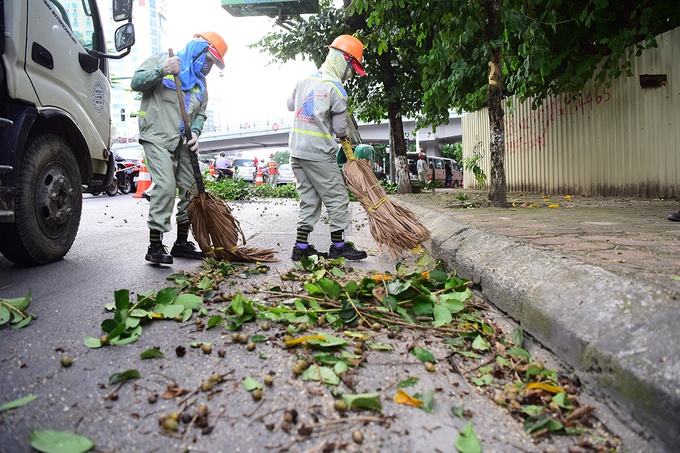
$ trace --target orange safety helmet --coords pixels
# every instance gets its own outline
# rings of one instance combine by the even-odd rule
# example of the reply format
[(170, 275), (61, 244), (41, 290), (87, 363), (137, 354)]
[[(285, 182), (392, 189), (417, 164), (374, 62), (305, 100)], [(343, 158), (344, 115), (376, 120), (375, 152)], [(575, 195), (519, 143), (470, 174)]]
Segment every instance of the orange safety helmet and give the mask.
[(204, 39), (210, 43), (208, 55), (215, 64), (222, 70), (226, 67), (223, 58), (229, 48), (226, 43), (220, 35), (214, 32), (202, 32), (194, 35), (194, 38), (199, 37)]
[(353, 36), (349, 35), (340, 35), (334, 39), (334, 41), (327, 47), (339, 50), (350, 56), (349, 60), (356, 73), (361, 76), (365, 76), (366, 73), (362, 63), (364, 47), (361, 41)]

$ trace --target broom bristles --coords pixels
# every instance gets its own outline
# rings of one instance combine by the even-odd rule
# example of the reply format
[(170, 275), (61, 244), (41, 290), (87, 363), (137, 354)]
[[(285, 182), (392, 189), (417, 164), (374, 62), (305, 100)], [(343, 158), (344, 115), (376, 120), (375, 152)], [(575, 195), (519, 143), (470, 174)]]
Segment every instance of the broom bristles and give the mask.
[(418, 220), (413, 212), (391, 201), (372, 170), (368, 161), (361, 159), (348, 160), (343, 167), (343, 172), (349, 189), (366, 210), (368, 214), (371, 235), (381, 247), (385, 247), (393, 254), (399, 254), (405, 251), (416, 247), (431, 236), (431, 232)]
[[(191, 224), (192, 233), (197, 242), (199, 247), (206, 256), (213, 256), (219, 260), (243, 262), (275, 262), (274, 256), (276, 251), (269, 249), (257, 249), (245, 246), (246, 242), (245, 236), (238, 221), (233, 215), (230, 207), (222, 200), (208, 193), (203, 193), (193, 197), (189, 205), (188, 211)], [(244, 245), (238, 248), (239, 237)]]

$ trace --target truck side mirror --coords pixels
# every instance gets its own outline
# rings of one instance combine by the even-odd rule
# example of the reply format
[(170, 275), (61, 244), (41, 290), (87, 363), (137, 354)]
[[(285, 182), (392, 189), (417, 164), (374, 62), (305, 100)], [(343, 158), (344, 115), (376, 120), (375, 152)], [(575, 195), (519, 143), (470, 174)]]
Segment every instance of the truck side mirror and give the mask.
[(132, 23), (128, 23), (123, 25), (116, 30), (114, 39), (116, 51), (120, 51), (131, 47), (134, 45), (135, 41), (134, 25)]
[(117, 22), (129, 20), (131, 18), (132, 10), (132, 0), (113, 0), (113, 19)]

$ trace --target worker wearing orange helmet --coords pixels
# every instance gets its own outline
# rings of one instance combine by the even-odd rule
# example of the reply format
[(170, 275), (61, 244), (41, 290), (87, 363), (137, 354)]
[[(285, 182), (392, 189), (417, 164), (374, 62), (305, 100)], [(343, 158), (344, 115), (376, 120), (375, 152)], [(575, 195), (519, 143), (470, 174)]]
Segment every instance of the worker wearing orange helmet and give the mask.
[[(297, 180), (297, 187), (300, 203), (295, 244), (292, 253), (293, 260), (314, 255), (335, 258), (343, 257), (349, 260), (360, 260), (366, 258), (366, 252), (357, 250), (352, 243), (345, 241), (345, 231), (349, 225), (349, 200), (344, 180), (336, 160), (337, 140), (347, 136), (347, 94), (342, 84), (355, 74), (362, 76), (366, 74), (362, 63), (364, 47), (360, 40), (350, 35), (340, 35), (329, 46), (329, 53), (318, 72), (299, 81), (288, 101), (288, 109), (295, 112), (293, 127), (289, 138), (291, 167)], [(319, 252), (307, 240), (320, 217), (322, 205), (326, 207), (330, 222), (331, 244), (328, 253)]]
[[(144, 146), (145, 164), (154, 183), (154, 187), (151, 193), (147, 224), (150, 231), (150, 242), (145, 259), (153, 264), (173, 264), (173, 257), (200, 259), (204, 256), (188, 238), (190, 223), (188, 212), (192, 187), (196, 184), (190, 157), (191, 152), (198, 154), (198, 140), (207, 117), (206, 112), (208, 97), (206, 77), (214, 64), (223, 69), (227, 45), (216, 32), (197, 33), (192, 40), (172, 58), (167, 51), (149, 56), (138, 68), (131, 81), (131, 88), (142, 93), (139, 117), (140, 143)], [(171, 219), (175, 204), (176, 189), (180, 191), (176, 214), (177, 238), (169, 254), (163, 243), (163, 233), (171, 231)], [(180, 107), (175, 82), (175, 75), (179, 80), (184, 101)], [(186, 111), (190, 124), (184, 124), (180, 108)], [(185, 129), (190, 130), (192, 138), (188, 141), (183, 138)]]
[(274, 154), (270, 154), (267, 166), (268, 166), (269, 182), (273, 188), (276, 188), (278, 184), (278, 178), (279, 174), (278, 167), (278, 163), (275, 159)]

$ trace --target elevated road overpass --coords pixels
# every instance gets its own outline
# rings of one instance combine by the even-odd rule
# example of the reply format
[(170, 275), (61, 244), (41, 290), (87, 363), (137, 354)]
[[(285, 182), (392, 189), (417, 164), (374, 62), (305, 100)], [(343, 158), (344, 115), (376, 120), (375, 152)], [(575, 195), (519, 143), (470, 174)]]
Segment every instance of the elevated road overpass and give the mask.
[[(205, 131), (200, 138), (201, 153), (211, 154), (219, 151), (234, 152), (266, 148), (284, 147), (288, 146), (288, 138), (292, 125), (292, 121), (282, 123), (270, 122), (245, 128), (240, 127), (236, 129), (225, 130)], [(439, 155), (442, 146), (462, 141), (461, 115), (452, 115), (447, 125), (439, 126), (435, 133), (430, 129), (422, 129), (417, 132), (417, 143), (424, 148), (429, 155)], [(377, 144), (389, 144), (389, 123), (386, 121), (378, 124), (358, 124), (358, 129), (364, 143)], [(404, 120), (404, 129), (410, 144), (415, 144), (414, 128), (415, 120)]]

